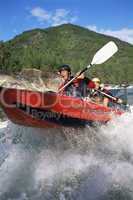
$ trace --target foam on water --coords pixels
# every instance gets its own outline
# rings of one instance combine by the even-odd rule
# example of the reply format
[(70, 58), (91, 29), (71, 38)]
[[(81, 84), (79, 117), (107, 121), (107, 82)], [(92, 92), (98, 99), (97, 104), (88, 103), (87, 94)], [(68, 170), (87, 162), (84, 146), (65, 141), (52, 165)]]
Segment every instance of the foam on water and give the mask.
[[(12, 200), (21, 199), (31, 199), (35, 200), (39, 199), (74, 199), (78, 200), (83, 199), (88, 199), (88, 195), (91, 200), (96, 199), (106, 199), (110, 191), (119, 191), (122, 193), (124, 190), (124, 196), (127, 192), (128, 199), (133, 198), (133, 131), (133, 112), (127, 113), (111, 122), (105, 126), (94, 129), (89, 128), (83, 129), (64, 129), (48, 130), (27, 128), (13, 125), (8, 123), (6, 128), (7, 132), (3, 137), (7, 137), (4, 143), (8, 153), (6, 158), (0, 168), (0, 195), (1, 199), (8, 199)], [(5, 131), (5, 126), (0, 129)]]

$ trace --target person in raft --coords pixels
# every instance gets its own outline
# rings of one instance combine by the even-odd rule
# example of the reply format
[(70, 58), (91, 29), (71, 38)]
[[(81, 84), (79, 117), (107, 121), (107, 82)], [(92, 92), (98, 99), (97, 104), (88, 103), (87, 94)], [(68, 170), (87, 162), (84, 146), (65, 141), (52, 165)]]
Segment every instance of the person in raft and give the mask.
[[(82, 98), (88, 96), (91, 90), (91, 89), (95, 88), (95, 85), (93, 81), (88, 78), (83, 75), (85, 74), (81, 74), (81, 75), (66, 87), (61, 91), (61, 93), (68, 96), (72, 96)], [(62, 77), (63, 81), (64, 81), (63, 84), (60, 85), (59, 90), (74, 77), (72, 76), (71, 75), (71, 69), (69, 65), (65, 64), (63, 65), (61, 65), (58, 70), (58, 74)], [(79, 71), (77, 75), (80, 73)]]
[[(99, 104), (106, 106), (106, 107), (109, 106), (110, 101), (112, 103), (116, 103), (121, 104), (123, 102), (122, 99), (116, 98), (118, 97), (113, 97), (113, 95), (108, 90), (104, 88), (104, 84), (101, 84), (101, 82), (99, 78), (93, 78), (92, 81), (94, 82), (95, 86), (96, 87), (92, 90), (91, 91), (90, 98), (91, 96), (92, 101), (93, 101)], [(103, 94), (102, 93), (102, 92), (106, 94), (111, 96), (113, 98), (110, 98), (107, 96)]]

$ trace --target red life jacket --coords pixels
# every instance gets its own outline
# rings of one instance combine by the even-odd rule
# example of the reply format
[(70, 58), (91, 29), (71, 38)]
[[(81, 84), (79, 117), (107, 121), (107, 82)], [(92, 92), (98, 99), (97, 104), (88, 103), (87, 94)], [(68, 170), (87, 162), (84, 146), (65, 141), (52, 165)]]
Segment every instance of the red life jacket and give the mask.
[[(94, 82), (89, 79), (85, 77), (84, 79), (75, 79), (74, 82), (69, 85), (63, 90), (62, 94), (64, 94), (70, 96), (81, 97), (79, 98), (84, 97), (88, 96), (88, 94), (90, 91), (90, 89), (95, 88), (95, 86)], [(70, 79), (66, 81), (59, 87), (59, 89), (65, 85)], [(71, 78), (73, 78), (72, 76)]]

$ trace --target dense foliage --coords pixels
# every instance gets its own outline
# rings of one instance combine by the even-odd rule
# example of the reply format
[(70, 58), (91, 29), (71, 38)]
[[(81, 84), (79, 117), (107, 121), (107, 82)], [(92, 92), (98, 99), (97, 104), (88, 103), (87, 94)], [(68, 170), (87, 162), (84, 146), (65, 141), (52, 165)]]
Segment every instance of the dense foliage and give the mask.
[(133, 46), (125, 42), (123, 42), (115, 38), (96, 33), (87, 29), (77, 26), (70, 24), (66, 24), (57, 27), (49, 28), (43, 30), (41, 29), (37, 29), (25, 32), (17, 36), (13, 39), (9, 41), (4, 43), (0, 41), (0, 71), (6, 73), (17, 72), (24, 68), (33, 68), (41, 69), (45, 72), (46, 71), (54, 72), (60, 64), (66, 63), (71, 65), (73, 72), (77, 72), (84, 67), (89, 64), (95, 52), (100, 48), (106, 43), (111, 40), (115, 41), (119, 48), (119, 52), (103, 65), (96, 66), (89, 70), (89, 76), (97, 76), (102, 77), (104, 82), (115, 83), (121, 83), (127, 81), (133, 84)]

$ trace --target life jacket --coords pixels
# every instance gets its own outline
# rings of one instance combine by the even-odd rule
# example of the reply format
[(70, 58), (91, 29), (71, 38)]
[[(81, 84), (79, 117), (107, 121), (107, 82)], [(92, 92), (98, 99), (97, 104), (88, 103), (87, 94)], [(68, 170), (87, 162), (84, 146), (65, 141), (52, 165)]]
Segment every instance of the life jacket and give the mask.
[[(70, 83), (69, 85), (62, 90), (61, 94), (63, 94), (69, 96), (73, 96), (74, 87), (73, 83)], [(70, 81), (73, 77), (74, 76), (70, 76), (68, 80), (67, 78), (66, 82), (65, 80), (63, 84), (60, 84), (62, 85), (58, 88), (60, 89)]]
[(74, 85), (75, 87), (74, 88), (75, 92), (75, 96), (80, 97), (84, 97), (88, 96), (88, 95), (90, 91), (90, 88), (89, 90), (88, 85), (89, 79), (85, 77), (84, 79), (77, 79), (74, 81)]
[[(92, 87), (93, 89), (95, 86), (95, 84), (89, 79), (85, 77), (84, 79), (75, 79), (74, 82), (73, 82), (65, 88), (63, 94), (67, 95), (68, 96), (80, 97), (79, 98), (90, 96), (89, 95)], [(71, 80), (73, 77), (71, 76), (68, 80), (64, 82), (60, 88), (64, 86), (67, 82)]]

